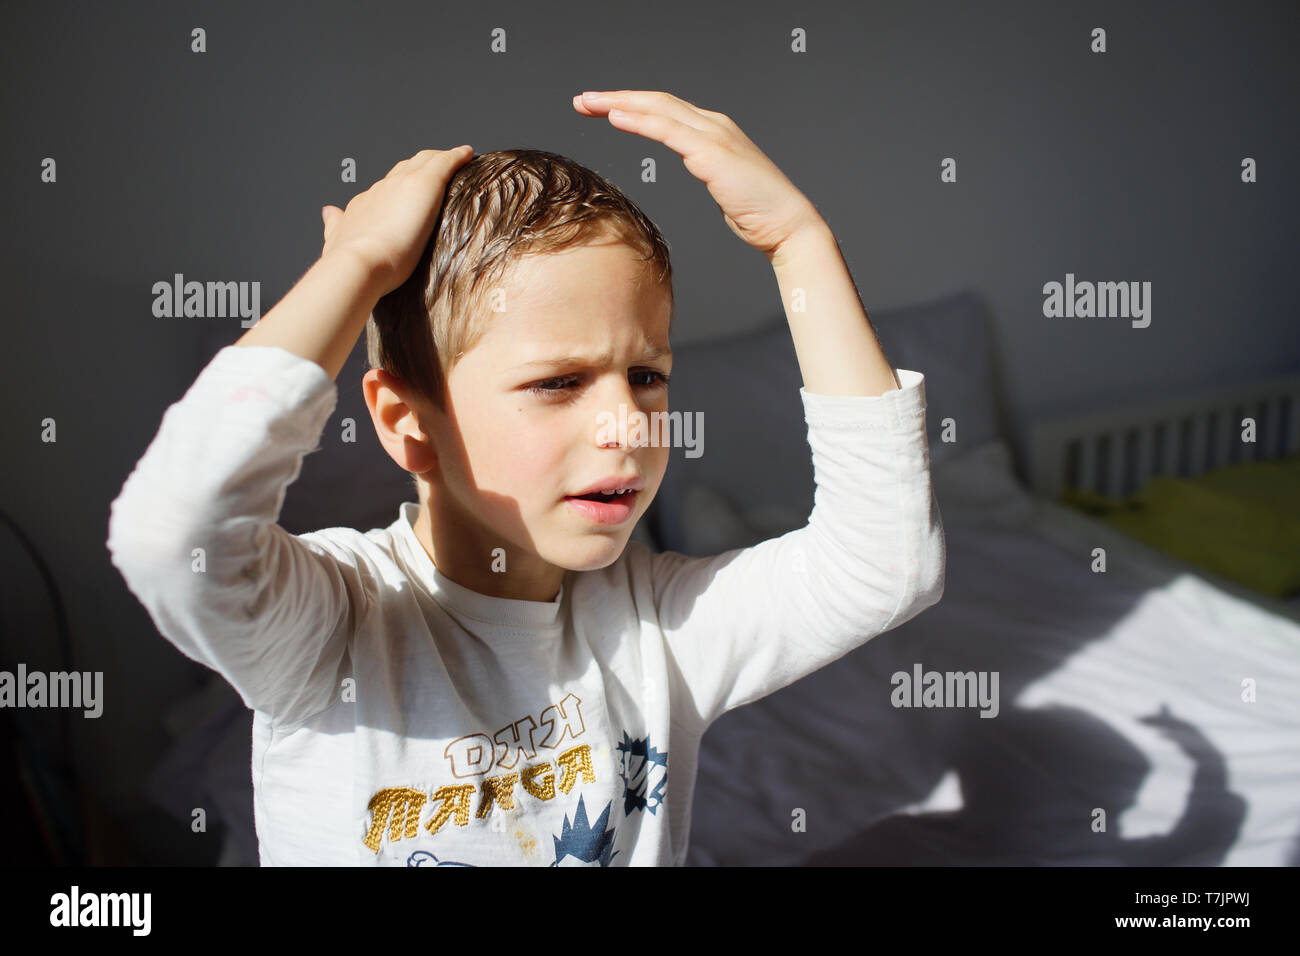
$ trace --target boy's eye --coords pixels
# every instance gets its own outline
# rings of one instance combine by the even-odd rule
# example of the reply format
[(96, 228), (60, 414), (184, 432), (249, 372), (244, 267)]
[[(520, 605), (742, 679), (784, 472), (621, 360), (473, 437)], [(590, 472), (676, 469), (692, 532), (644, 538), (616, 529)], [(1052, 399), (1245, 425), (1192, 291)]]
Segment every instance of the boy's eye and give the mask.
[[(578, 382), (578, 376), (566, 376), (546, 380), (529, 387), (529, 391), (538, 394), (556, 394), (567, 390)], [(631, 372), (630, 376), (649, 376), (649, 380), (636, 383), (649, 388), (655, 388), (669, 385), (670, 376), (655, 369), (643, 369)]]

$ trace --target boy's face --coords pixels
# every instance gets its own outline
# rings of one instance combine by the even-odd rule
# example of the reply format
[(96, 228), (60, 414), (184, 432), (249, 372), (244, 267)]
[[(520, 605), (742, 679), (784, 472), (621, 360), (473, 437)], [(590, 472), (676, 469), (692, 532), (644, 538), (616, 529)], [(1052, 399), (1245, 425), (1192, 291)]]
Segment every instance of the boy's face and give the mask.
[[(604, 568), (618, 557), (661, 484), (670, 448), (646, 442), (657, 430), (638, 429), (633, 415), (668, 411), (668, 391), (661, 377), (670, 373), (669, 330), (671, 299), (668, 289), (656, 283), (633, 249), (613, 238), (556, 253), (527, 257), (511, 266), (501, 284), (505, 310), (489, 314), (487, 332), (448, 374), (448, 411), (421, 406), (420, 423), (426, 454), (402, 459), (385, 443), (402, 466), (421, 476), (421, 509), (416, 531), (440, 571), (452, 580), (481, 593), (526, 600), (553, 601), (566, 571)], [(601, 524), (565, 500), (610, 477), (637, 478), (644, 482), (624, 519)], [(626, 420), (626, 441), (620, 443), (616, 426)]]

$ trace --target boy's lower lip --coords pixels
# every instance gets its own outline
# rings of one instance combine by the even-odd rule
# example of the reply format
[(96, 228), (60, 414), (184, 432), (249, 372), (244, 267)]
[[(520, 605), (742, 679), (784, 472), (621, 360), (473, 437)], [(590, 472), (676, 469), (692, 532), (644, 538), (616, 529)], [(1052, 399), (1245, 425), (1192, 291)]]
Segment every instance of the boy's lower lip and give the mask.
[(570, 496), (565, 499), (570, 508), (580, 515), (597, 524), (604, 525), (617, 525), (626, 521), (633, 512), (638, 491), (632, 491), (608, 502), (598, 501)]

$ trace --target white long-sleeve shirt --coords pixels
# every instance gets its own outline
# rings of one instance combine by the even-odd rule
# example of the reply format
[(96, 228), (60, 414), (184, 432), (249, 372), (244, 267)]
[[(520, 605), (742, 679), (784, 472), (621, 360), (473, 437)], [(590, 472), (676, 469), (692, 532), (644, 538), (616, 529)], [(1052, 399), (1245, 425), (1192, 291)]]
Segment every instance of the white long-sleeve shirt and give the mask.
[(276, 524), (285, 494), (337, 404), (337, 387), (318, 365), (275, 347), (227, 347), (218, 352), (180, 401), (166, 411), (160, 429), (111, 507), (108, 546), (114, 563), (163, 635), (185, 654), (224, 675), (254, 712), (252, 770), (261, 865), (677, 865), (685, 861), (699, 742), (707, 727), (724, 712), (781, 689), (939, 601), (946, 567), (943, 531), (930, 483), (923, 374), (898, 368), (900, 388), (878, 396), (822, 396), (801, 389), (817, 488), (807, 526), (746, 549), (703, 558), (653, 552), (635, 540), (604, 570), (567, 573), (556, 602), (537, 602), (484, 596), (443, 577), (413, 533), (417, 504), (404, 503), (391, 526), (366, 532), (338, 527), (294, 536)]

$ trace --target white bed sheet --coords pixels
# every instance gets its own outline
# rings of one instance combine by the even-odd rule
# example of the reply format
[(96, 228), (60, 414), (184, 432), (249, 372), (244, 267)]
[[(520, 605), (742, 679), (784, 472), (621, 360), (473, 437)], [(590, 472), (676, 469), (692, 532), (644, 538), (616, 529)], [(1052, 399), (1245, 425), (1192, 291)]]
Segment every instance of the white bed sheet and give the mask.
[[(1284, 604), (1247, 601), (1123, 535), (1067, 509), (1031, 498), (1013, 477), (1005, 444), (992, 442), (932, 470), (949, 545), (946, 589), (942, 603), (791, 687), (720, 718), (704, 738), (692, 819), (691, 865), (1300, 865), (1300, 623), (1274, 612)], [(999, 716), (983, 719), (976, 708), (894, 708), (890, 675), (918, 663), (926, 670), (999, 672)], [(1092, 547), (1106, 547), (1107, 572), (1090, 571)], [(1254, 701), (1243, 700), (1245, 681), (1254, 681)]]

